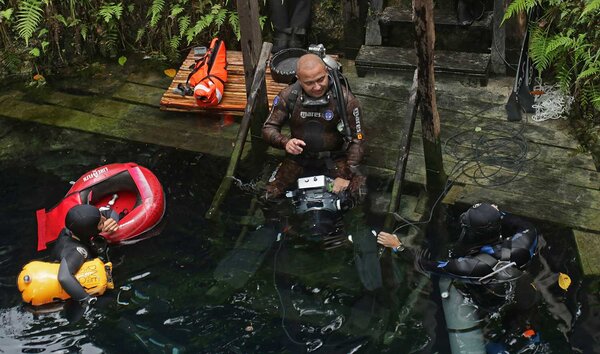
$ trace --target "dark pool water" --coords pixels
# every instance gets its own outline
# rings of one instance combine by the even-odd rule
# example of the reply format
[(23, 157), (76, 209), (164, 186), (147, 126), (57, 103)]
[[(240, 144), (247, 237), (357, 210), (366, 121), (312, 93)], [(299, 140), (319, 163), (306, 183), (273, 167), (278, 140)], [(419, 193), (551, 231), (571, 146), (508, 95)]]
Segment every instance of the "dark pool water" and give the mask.
[[(252, 246), (265, 240), (264, 234), (253, 232), (253, 225), (242, 235), (242, 219), (250, 204), (251, 194), (234, 188), (218, 221), (207, 221), (204, 217), (228, 161), (199, 154), (157, 146), (127, 142), (84, 133), (0, 119), (0, 141), (2, 148), (0, 171), (0, 287), (0, 352), (107, 353), (305, 353), (449, 353), (449, 348), (437, 292), (433, 282), (414, 271), (411, 263), (395, 259), (383, 261), (386, 290), (370, 292), (364, 289), (354, 261), (357, 252), (350, 246), (324, 252), (313, 244), (285, 238), (267, 248)], [(133, 161), (151, 169), (162, 183), (167, 197), (167, 211), (158, 235), (134, 244), (112, 248), (110, 254), (114, 267), (115, 289), (106, 293), (94, 308), (75, 321), (66, 309), (49, 313), (37, 313), (23, 306), (16, 285), (16, 277), (23, 265), (45, 255), (36, 253), (36, 232), (35, 209), (53, 206), (69, 188), (68, 182), (100, 164)], [(584, 352), (592, 352), (594, 347), (594, 308), (598, 303), (596, 294), (584, 292), (568, 231), (541, 225), (548, 241), (541, 261), (533, 270), (543, 296), (538, 305), (528, 312), (510, 315), (509, 319), (493, 315), (484, 319), (481, 324), (488, 341), (503, 346), (509, 353), (569, 353), (579, 348)], [(376, 227), (378, 218), (357, 212), (348, 222), (349, 232), (364, 232)], [(573, 283), (567, 293), (555, 283), (559, 271), (571, 275)], [(533, 328), (540, 336), (534, 341), (521, 335), (526, 328)], [(371, 181), (372, 190), (385, 190), (390, 181)]]

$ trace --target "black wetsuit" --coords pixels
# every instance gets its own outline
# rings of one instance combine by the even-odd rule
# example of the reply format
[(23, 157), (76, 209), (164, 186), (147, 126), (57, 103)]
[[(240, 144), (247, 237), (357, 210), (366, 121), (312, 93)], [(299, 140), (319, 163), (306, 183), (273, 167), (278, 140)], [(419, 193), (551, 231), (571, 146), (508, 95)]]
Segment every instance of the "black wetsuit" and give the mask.
[(52, 261), (60, 262), (58, 275), (58, 279), (62, 287), (74, 300), (81, 301), (85, 299), (89, 296), (78, 281), (74, 276), (83, 264), (91, 255), (88, 247), (84, 243), (73, 237), (71, 232), (67, 228), (63, 228), (51, 252)]
[[(58, 280), (63, 288), (74, 300), (81, 301), (87, 299), (89, 296), (74, 275), (76, 274), (86, 260), (93, 258), (97, 255), (91, 252), (88, 246), (74, 237), (71, 231), (63, 227), (51, 251), (51, 260), (55, 262), (60, 262), (58, 276)], [(111, 209), (103, 209), (100, 213), (107, 218), (112, 218), (118, 221), (118, 215)]]
[[(466, 283), (479, 283), (509, 281), (529, 264), (536, 252), (538, 243), (538, 235), (534, 225), (514, 215), (502, 213), (502, 234), (504, 238), (497, 243), (480, 247), (468, 255), (443, 261), (419, 260), (420, 265), (425, 270), (437, 274), (454, 278)], [(504, 271), (498, 272), (503, 266), (507, 266)], [(508, 266), (513, 261), (514, 265)]]

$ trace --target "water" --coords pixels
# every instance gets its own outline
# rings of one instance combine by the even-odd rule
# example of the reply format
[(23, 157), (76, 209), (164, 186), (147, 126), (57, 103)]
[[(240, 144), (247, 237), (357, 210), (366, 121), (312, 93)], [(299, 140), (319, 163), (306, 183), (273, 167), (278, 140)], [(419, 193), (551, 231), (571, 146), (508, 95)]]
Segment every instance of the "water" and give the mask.
[[(0, 229), (2, 233), (0, 244), (0, 347), (3, 352), (168, 353), (353, 353), (447, 353), (449, 349), (437, 293), (431, 281), (414, 271), (410, 262), (389, 259), (383, 263), (385, 290), (370, 292), (364, 289), (354, 263), (355, 253), (351, 247), (325, 252), (312, 244), (284, 238), (266, 250), (252, 246), (264, 241), (269, 244), (269, 235), (249, 232), (239, 239), (243, 226), (240, 221), (250, 203), (250, 194), (234, 188), (223, 206), (223, 214), (217, 223), (203, 218), (224, 173), (227, 161), (199, 154), (157, 146), (127, 142), (89, 134), (0, 119), (0, 140), (4, 147), (0, 156)], [(68, 309), (50, 313), (34, 313), (22, 305), (16, 285), (16, 276), (25, 262), (45, 256), (35, 252), (36, 234), (35, 210), (55, 204), (69, 188), (69, 181), (101, 164), (134, 161), (154, 172), (162, 183), (167, 197), (167, 211), (158, 236), (130, 245), (112, 248), (110, 254), (114, 267), (115, 289), (102, 296), (97, 305), (77, 321), (70, 322)], [(568, 353), (573, 345), (590, 353), (589, 335), (594, 334), (594, 307), (598, 305), (597, 292), (587, 295), (581, 281), (572, 245), (565, 236), (568, 231), (541, 225), (549, 242), (542, 261), (533, 271), (539, 282), (544, 299), (530, 312), (505, 318), (501, 316), (486, 319), (482, 324), (487, 340), (501, 344), (512, 353)], [(573, 283), (567, 293), (555, 285), (558, 271), (571, 275)], [(360, 232), (363, 217), (359, 214), (348, 222), (350, 232)], [(521, 334), (528, 325), (541, 335), (538, 343)], [(390, 181), (372, 181), (373, 189), (384, 189)]]

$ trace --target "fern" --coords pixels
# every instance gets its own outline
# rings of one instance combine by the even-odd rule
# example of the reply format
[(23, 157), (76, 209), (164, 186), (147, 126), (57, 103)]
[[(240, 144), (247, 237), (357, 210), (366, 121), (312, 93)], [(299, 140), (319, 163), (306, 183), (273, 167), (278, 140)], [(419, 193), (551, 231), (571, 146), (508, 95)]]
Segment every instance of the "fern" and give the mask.
[(222, 8), (215, 14), (214, 23), (215, 23), (217, 27), (217, 31), (221, 29), (220, 28), (224, 23), (226, 19), (227, 13), (228, 12), (226, 9)]
[(150, 26), (152, 28), (156, 27), (160, 19), (161, 13), (163, 9), (165, 4), (165, 0), (153, 0), (150, 10), (151, 15)]
[(171, 18), (175, 18), (184, 11), (184, 8), (178, 5), (174, 5), (171, 10), (170, 16)]
[(231, 27), (236, 36), (236, 39), (239, 41), (241, 38), (241, 36), (239, 24), (239, 17), (237, 13), (238, 12), (230, 12), (229, 16), (229, 20), (228, 20)]
[(23, 38), (28, 46), (28, 42), (41, 21), (43, 15), (42, 0), (23, 0), (19, 5), (16, 17), (17, 16), (16, 29), (20, 37)]
[(172, 37), (169, 44), (171, 49), (175, 50), (179, 47), (180, 43), (180, 38), (176, 36), (175, 36), (173, 37)]
[(568, 48), (572, 46), (574, 42), (572, 38), (565, 36), (561, 35), (557, 35), (548, 42), (545, 49), (546, 54), (548, 54), (554, 52), (560, 47)]
[(581, 72), (579, 74), (576, 79), (576, 81), (580, 81), (596, 75), (600, 75), (600, 68), (596, 65), (592, 65), (594, 66), (589, 67)]
[(581, 14), (580, 18), (582, 18), (586, 16), (587, 14), (592, 13), (595, 11), (596, 11), (600, 10), (600, 0), (593, 0), (589, 2), (591, 3), (586, 4), (585, 8), (584, 9)]
[(541, 72), (548, 68), (550, 64), (549, 56), (546, 50), (547, 48), (547, 39), (543, 29), (538, 27), (534, 27), (531, 31), (531, 37), (529, 45), (529, 52), (532, 60), (537, 70)]
[(143, 28), (139, 28), (136, 34), (135, 43), (140, 42), (140, 41), (146, 32), (146, 29), (142, 27)]
[(190, 17), (186, 15), (187, 16), (182, 16), (179, 20), (178, 24), (179, 28), (179, 36), (183, 38), (184, 34), (188, 29), (191, 23)]
[(110, 23), (113, 19), (113, 18), (118, 20), (121, 16), (123, 11), (123, 7), (121, 3), (113, 4), (115, 3), (109, 3), (101, 6), (99, 12), (99, 16), (104, 19), (105, 23)]
[(541, 0), (515, 0), (507, 8), (503, 18), (502, 23), (510, 18), (515, 14), (523, 12), (527, 12), (539, 4)]

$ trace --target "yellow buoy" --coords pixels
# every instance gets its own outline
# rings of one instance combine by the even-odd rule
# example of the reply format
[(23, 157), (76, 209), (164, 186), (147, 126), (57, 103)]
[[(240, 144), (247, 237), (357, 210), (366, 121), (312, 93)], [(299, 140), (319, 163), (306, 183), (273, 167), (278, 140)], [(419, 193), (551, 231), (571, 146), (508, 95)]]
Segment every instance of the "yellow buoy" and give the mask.
[[(58, 271), (60, 264), (38, 261), (32, 261), (24, 266), (18, 277), (17, 283), (24, 302), (36, 306), (68, 299), (71, 296), (65, 292), (58, 280)], [(106, 290), (114, 288), (112, 277), (112, 263), (104, 263), (97, 258), (84, 263), (75, 275), (75, 277), (80, 283), (88, 294), (96, 296), (102, 295)]]

